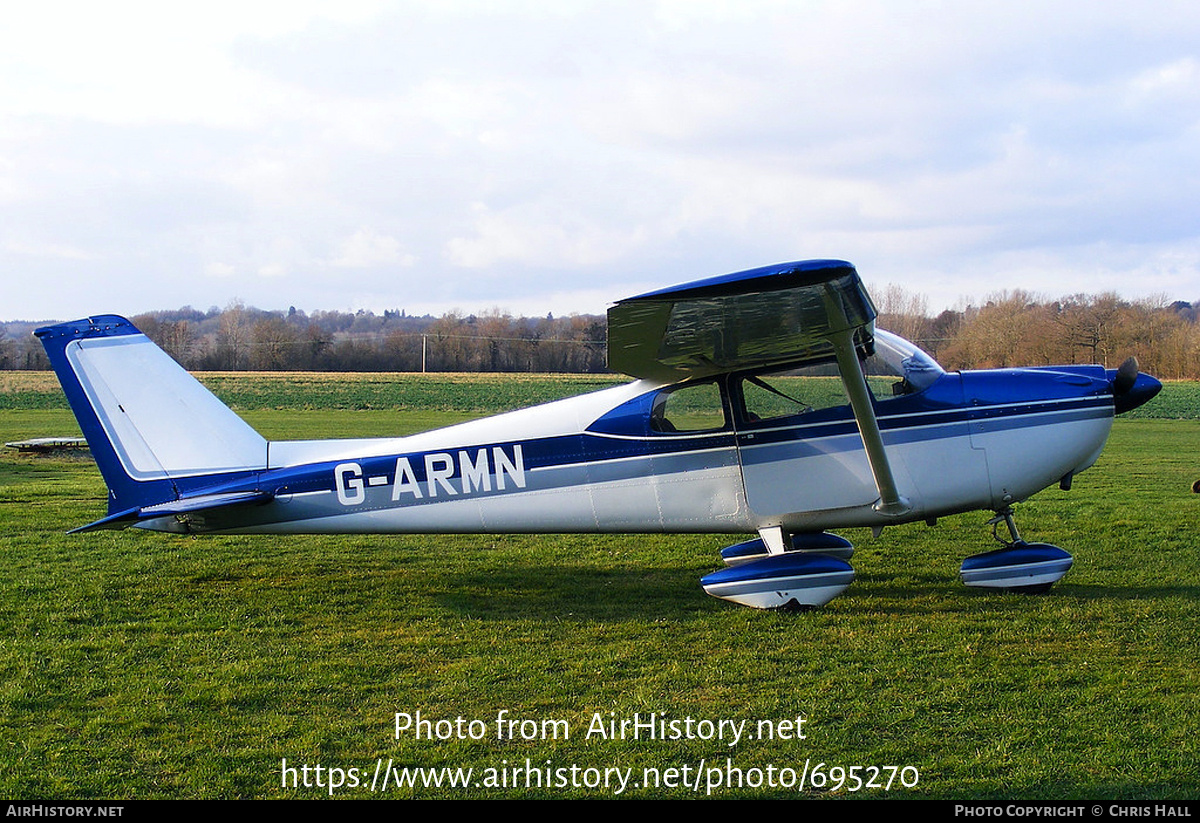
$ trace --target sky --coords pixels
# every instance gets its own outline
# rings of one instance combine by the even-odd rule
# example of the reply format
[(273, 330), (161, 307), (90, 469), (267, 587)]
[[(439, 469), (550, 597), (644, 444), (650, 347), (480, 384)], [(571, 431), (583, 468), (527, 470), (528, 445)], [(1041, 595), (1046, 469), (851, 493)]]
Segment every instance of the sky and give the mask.
[(265, 309), (552, 314), (601, 313), (616, 299), (683, 282), (790, 260), (832, 258), (852, 261), (871, 288), (894, 284), (927, 298), (931, 313), (1018, 288), (1046, 297), (1112, 291), (1130, 299), (1200, 300), (1200, 8), (1195, 2), (827, 0), (639, 0), (635, 2), (428, 0), (305, 2), (54, 2), (6, 4), (0, 38), (0, 320), (46, 320), (241, 303)]

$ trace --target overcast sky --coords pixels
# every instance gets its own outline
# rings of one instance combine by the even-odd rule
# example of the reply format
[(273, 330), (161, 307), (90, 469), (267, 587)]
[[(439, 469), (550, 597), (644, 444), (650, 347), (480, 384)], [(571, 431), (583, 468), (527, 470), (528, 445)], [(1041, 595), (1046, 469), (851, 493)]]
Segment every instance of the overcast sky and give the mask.
[(1200, 4), (1189, 2), (929, 2), (845, 0), (776, 2), (360, 1), (73, 3), (5, 3), (0, 36), (0, 319), (52, 319), (242, 302), (264, 308), (405, 310), (411, 313), (500, 309), (527, 314), (601, 312), (615, 299), (684, 281), (783, 261), (823, 257), (847, 259), (878, 289), (890, 282), (929, 296), (931, 311), (1017, 287), (1053, 297), (1082, 291), (1200, 301)]

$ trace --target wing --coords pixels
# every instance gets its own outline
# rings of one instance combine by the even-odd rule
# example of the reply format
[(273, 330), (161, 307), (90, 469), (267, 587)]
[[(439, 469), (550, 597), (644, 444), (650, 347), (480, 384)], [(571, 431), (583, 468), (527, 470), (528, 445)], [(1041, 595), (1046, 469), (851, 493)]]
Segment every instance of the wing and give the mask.
[(610, 369), (635, 377), (663, 380), (678, 380), (746, 369), (756, 369), (834, 359), (833, 337), (849, 331), (857, 347), (870, 347), (876, 312), (853, 265), (841, 260), (813, 260), (781, 264), (690, 283), (621, 300), (608, 311), (608, 356)]
[(874, 321), (877, 313), (853, 265), (841, 260), (813, 260), (786, 263), (690, 283), (622, 300), (609, 310), (609, 368), (633, 376), (667, 381), (709, 376), (735, 371), (799, 365), (826, 360), (836, 360), (880, 496), (874, 508), (882, 513), (898, 517), (911, 509), (896, 487), (860, 359), (872, 350)]

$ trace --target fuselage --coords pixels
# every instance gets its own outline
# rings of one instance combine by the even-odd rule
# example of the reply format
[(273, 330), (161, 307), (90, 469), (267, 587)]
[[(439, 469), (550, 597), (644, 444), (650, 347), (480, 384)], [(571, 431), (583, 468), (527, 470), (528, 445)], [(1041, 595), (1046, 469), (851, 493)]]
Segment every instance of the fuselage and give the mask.
[(1087, 468), (1100, 455), (1115, 414), (1110, 375), (1101, 367), (927, 373), (920, 388), (875, 399), (876, 412), (898, 486), (911, 508), (900, 517), (881, 514), (873, 506), (878, 497), (853, 413), (844, 404), (765, 417), (752, 411), (754, 376), (736, 374), (671, 386), (645, 381), (399, 439), (270, 442), (265, 470), (194, 492), (220, 493), (254, 489), (271, 495), (267, 503), (148, 521), (142, 525), (171, 531), (420, 533), (491, 532), (752, 532), (777, 525), (794, 532), (856, 526), (880, 526), (979, 509), (999, 509)]

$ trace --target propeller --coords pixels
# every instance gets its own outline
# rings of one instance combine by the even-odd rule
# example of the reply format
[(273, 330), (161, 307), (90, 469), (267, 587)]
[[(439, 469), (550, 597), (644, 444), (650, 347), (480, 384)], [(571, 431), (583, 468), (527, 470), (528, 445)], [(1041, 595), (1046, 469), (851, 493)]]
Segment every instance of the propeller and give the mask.
[(1112, 375), (1111, 384), (1116, 413), (1121, 414), (1137, 407), (1153, 398), (1162, 388), (1161, 382), (1150, 376), (1139, 372), (1139, 364), (1136, 358), (1131, 356), (1123, 362), (1115, 372), (1108, 372)]
[(1127, 393), (1134, 387), (1139, 371), (1139, 364), (1135, 356), (1131, 356), (1124, 361), (1117, 370), (1116, 375), (1112, 382), (1112, 386), (1114, 395), (1122, 395)]

